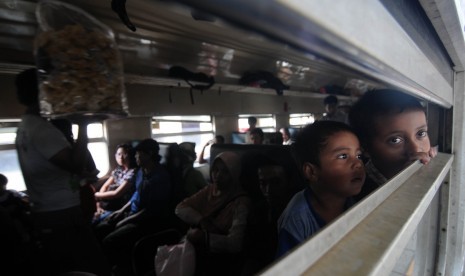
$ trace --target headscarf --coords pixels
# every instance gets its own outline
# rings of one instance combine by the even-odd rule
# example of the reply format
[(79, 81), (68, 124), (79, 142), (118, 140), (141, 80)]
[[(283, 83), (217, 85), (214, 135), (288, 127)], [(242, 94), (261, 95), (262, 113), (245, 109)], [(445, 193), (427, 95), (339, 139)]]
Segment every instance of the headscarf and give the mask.
[(210, 179), (213, 179), (211, 170), (214, 166), (217, 161), (221, 159), (228, 169), (233, 180), (232, 186), (240, 188), (240, 182), (239, 180), (241, 172), (241, 162), (240, 158), (236, 153), (228, 151), (226, 151), (217, 155), (214, 160), (210, 168)]
[[(212, 187), (211, 192), (208, 197), (208, 200), (210, 205), (210, 209), (213, 210), (223, 205), (232, 200), (238, 196), (245, 193), (242, 189), (240, 182), (241, 164), (240, 157), (235, 153), (226, 151), (221, 153), (217, 155), (212, 164), (211, 169), (218, 160), (222, 160), (228, 169), (230, 173), (232, 180), (231, 186), (226, 195), (224, 192), (218, 196), (217, 193), (216, 185)], [(210, 176), (212, 179), (211, 170), (210, 172)]]
[[(234, 214), (238, 204), (232, 204), (236, 199), (247, 195), (242, 189), (239, 180), (241, 169), (241, 164), (239, 156), (232, 152), (223, 152), (216, 157), (213, 162), (211, 167), (221, 159), (231, 174), (232, 182), (230, 188), (226, 191), (219, 193), (215, 184), (209, 185), (197, 193), (183, 201), (177, 209), (181, 218), (185, 217), (187, 222), (187, 217), (193, 221), (197, 220), (196, 223), (202, 218), (211, 217), (215, 219), (214, 224), (223, 231), (227, 231), (231, 226)], [(193, 216), (197, 219), (192, 220)]]

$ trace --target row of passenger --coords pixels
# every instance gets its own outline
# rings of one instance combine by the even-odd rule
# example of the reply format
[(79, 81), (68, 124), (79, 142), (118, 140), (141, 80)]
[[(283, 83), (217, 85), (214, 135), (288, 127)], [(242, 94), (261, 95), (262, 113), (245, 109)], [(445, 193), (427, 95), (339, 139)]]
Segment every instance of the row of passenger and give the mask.
[[(299, 160), (297, 167), (306, 181), (306, 187), (294, 195), (282, 213), (267, 203), (260, 213), (260, 197), (254, 197), (253, 190), (241, 183), (240, 170), (248, 167), (239, 164), (240, 158), (233, 153), (220, 154), (212, 163), (210, 176), (213, 183), (207, 186), (175, 207), (184, 195), (178, 197), (177, 186), (172, 184), (173, 174), (159, 164), (158, 145), (153, 139), (144, 140), (136, 148), (136, 160), (140, 168), (133, 177), (135, 189), (127, 205), (102, 220), (107, 224), (100, 233), (106, 253), (102, 254), (100, 247), (82, 212), (78, 190), (95, 180), (95, 167), (90, 162), (86, 144), (85, 122), (80, 122), (79, 135), (71, 148), (61, 132), (41, 117), (38, 106), (36, 73), (30, 71), (20, 75), (17, 82), (19, 100), (28, 107), (18, 131), (17, 140), (18, 155), (32, 206), (34, 232), (38, 244), (34, 267), (45, 274), (54, 275), (72, 270), (88, 271), (101, 275), (109, 275), (110, 271), (105, 259), (105, 255), (125, 273), (130, 273), (130, 251), (138, 239), (147, 234), (160, 231), (176, 224), (176, 216), (196, 228), (187, 232), (187, 237), (207, 259), (217, 255), (220, 260), (227, 260), (229, 256), (214, 253), (232, 253), (243, 266), (247, 267), (247, 262), (254, 259), (251, 254), (255, 250), (243, 251), (247, 246), (260, 240), (253, 233), (254, 224), (253, 217), (269, 216), (268, 226), (277, 223), (277, 228), (263, 228), (270, 232), (268, 244), (255, 245), (255, 249), (271, 244), (273, 248), (266, 251), (283, 255), (333, 220), (351, 205), (355, 196), (361, 198), (378, 187), (413, 161), (419, 159), (426, 164), (437, 153), (430, 146), (424, 109), (416, 99), (400, 92), (389, 90), (367, 92), (353, 108), (349, 116), (352, 129), (340, 123), (318, 122), (303, 129), (295, 144), (291, 147)], [(216, 265), (224, 262), (199, 262), (200, 268), (218, 274)], [(258, 261), (247, 272), (255, 271), (271, 261), (266, 258), (262, 262)], [(365, 168), (362, 161), (362, 148), (369, 159)], [(223, 274), (237, 270), (226, 270), (229, 266), (218, 267)], [(288, 200), (284, 196), (279, 206), (285, 206)], [(274, 229), (278, 229), (277, 238), (273, 236)], [(260, 229), (264, 224), (257, 224), (255, 229)]]

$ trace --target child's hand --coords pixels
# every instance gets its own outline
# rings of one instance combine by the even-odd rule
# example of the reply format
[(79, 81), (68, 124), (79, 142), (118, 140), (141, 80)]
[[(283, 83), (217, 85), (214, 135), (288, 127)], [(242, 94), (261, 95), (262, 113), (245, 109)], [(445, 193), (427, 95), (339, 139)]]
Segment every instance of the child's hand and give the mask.
[(414, 154), (411, 157), (412, 163), (414, 160), (418, 160), (423, 164), (428, 164), (432, 158), (430, 157), (429, 152), (418, 152)]
[(432, 158), (434, 158), (438, 153), (438, 147), (437, 145), (435, 146), (430, 148), (429, 152), (429, 156)]
[(412, 161), (417, 160), (418, 160), (423, 164), (428, 164), (431, 160), (433, 158), (438, 154), (438, 146), (434, 146), (433, 148), (432, 146), (428, 152), (418, 152), (414, 154), (411, 158)]

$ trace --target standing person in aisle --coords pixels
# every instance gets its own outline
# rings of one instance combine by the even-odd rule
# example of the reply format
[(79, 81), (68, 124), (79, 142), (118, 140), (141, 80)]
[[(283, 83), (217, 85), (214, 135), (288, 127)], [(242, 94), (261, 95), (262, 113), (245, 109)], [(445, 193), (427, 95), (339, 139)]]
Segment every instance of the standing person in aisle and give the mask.
[(39, 251), (35, 259), (37, 275), (57, 275), (71, 271), (82, 271), (94, 273), (100, 275), (109, 275), (109, 268), (106, 264), (104, 256), (92, 231), (89, 223), (84, 218), (80, 204), (79, 183), (74, 182), (72, 175), (82, 173), (87, 163), (87, 122), (83, 119), (79, 124), (79, 133), (76, 143), (73, 148), (63, 134), (43, 117), (41, 117), (38, 97), (39, 93), (36, 69), (29, 69), (19, 74), (16, 79), (17, 94), (19, 102), (27, 107), (18, 128), (16, 140), (19, 161), (32, 206), (33, 227), (38, 236), (38, 241), (40, 245)]

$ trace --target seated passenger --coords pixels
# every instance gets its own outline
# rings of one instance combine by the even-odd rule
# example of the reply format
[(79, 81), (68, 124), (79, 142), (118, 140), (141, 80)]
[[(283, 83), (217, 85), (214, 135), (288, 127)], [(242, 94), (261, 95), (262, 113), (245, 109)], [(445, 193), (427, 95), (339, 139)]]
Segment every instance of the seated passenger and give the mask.
[(196, 159), (195, 144), (196, 143), (184, 142), (179, 145), (181, 155), (180, 156), (181, 172), (183, 185), (184, 197), (189, 197), (193, 195), (203, 188), (207, 185), (206, 181), (201, 172), (195, 169), (193, 165)]
[(254, 129), (250, 131), (250, 137), (251, 143), (255, 145), (259, 145), (263, 144), (264, 140), (264, 133), (262, 129), (260, 128), (254, 128)]
[(185, 222), (194, 227), (187, 232), (187, 239), (196, 246), (198, 271), (205, 273), (204, 275), (234, 275), (238, 268), (237, 264), (238, 256), (242, 249), (247, 222), (250, 200), (246, 193), (242, 190), (239, 180), (241, 168), (239, 156), (231, 152), (223, 152), (216, 157), (212, 164), (211, 173), (212, 184), (207, 186), (196, 194), (186, 199), (177, 206), (175, 211), (177, 216)]
[(278, 244), (277, 257), (282, 256), (293, 248), (307, 239), (350, 207), (353, 203), (351, 197), (359, 193), (365, 180), (365, 173), (363, 163), (361, 159), (361, 151), (358, 139), (349, 126), (341, 122), (329, 121), (319, 121), (307, 126), (300, 132), (295, 145), (295, 151), (299, 159), (303, 175), (307, 179), (309, 186), (294, 196), (289, 203), (278, 221)]
[(426, 164), (437, 154), (437, 148), (430, 146), (425, 109), (417, 99), (399, 91), (384, 89), (366, 92), (353, 107), (349, 115), (350, 124), (359, 136), (365, 153), (369, 159), (366, 165), (367, 178), (361, 192), (356, 198), (361, 199), (369, 194), (416, 160)]
[(282, 134), (283, 143), (281, 144), (286, 145), (290, 145), (294, 143), (293, 139), (291, 139), (291, 135), (288, 128), (286, 127), (280, 129), (280, 133)]
[(30, 266), (32, 246), (32, 226), (29, 214), (30, 210), (28, 200), (25, 194), (12, 190), (7, 189), (8, 178), (0, 173), (0, 236), (2, 239), (2, 249), (5, 253), (3, 254), (2, 265), (0, 268), (0, 275), (27, 275), (33, 273)]
[(342, 122), (347, 124), (348, 120), (347, 115), (340, 110), (338, 108), (338, 99), (337, 97), (333, 95), (328, 95), (330, 96), (325, 97), (324, 102), (326, 113), (320, 120), (325, 121), (337, 121)]
[(198, 163), (201, 164), (209, 163), (209, 157), (208, 159), (204, 158), (206, 148), (214, 144), (224, 144), (224, 137), (220, 135), (216, 135), (214, 139), (208, 141), (203, 147), (199, 155), (198, 159)]
[(94, 194), (95, 198), (97, 201), (97, 211), (94, 217), (93, 224), (98, 223), (112, 213), (112, 212), (117, 210), (124, 206), (129, 200), (134, 190), (134, 176), (136, 168), (136, 163), (132, 146), (128, 144), (119, 144), (117, 148), (115, 155), (117, 166), (112, 172), (110, 177), (102, 186), (99, 191)]
[[(244, 155), (244, 163), (249, 164), (243, 169), (254, 170), (256, 175), (248, 178), (256, 181), (255, 185), (260, 191), (261, 197), (254, 197), (248, 221), (247, 240), (245, 254), (245, 262), (242, 275), (253, 275), (257, 273), (272, 262), (275, 257), (277, 246), (277, 221), (293, 194), (289, 176), (285, 169), (282, 165), (266, 156), (260, 155)], [(252, 191), (256, 189), (248, 188)]]
[(246, 134), (245, 141), (246, 144), (253, 144), (252, 140), (251, 139), (251, 131), (255, 129), (258, 121), (256, 117), (252, 116), (251, 116), (249, 117), (248, 118), (248, 123), (249, 127)]
[(131, 251), (135, 243), (143, 236), (161, 231), (168, 228), (167, 222), (173, 210), (169, 208), (172, 194), (170, 179), (169, 175), (166, 169), (160, 164), (159, 147), (158, 143), (152, 139), (147, 139), (142, 141), (135, 147), (136, 153), (135, 157), (137, 163), (140, 167), (136, 174), (135, 179), (136, 190), (128, 203), (119, 210), (114, 212), (98, 225), (97, 230), (101, 237), (114, 227), (115, 229), (103, 239), (103, 247), (108, 256), (110, 261), (116, 266), (116, 275), (130, 275), (131, 268), (130, 257)]
[(279, 132), (270, 132), (272, 133), (267, 133), (266, 137), (264, 139), (263, 144), (278, 145), (283, 145), (283, 138), (281, 133)]

